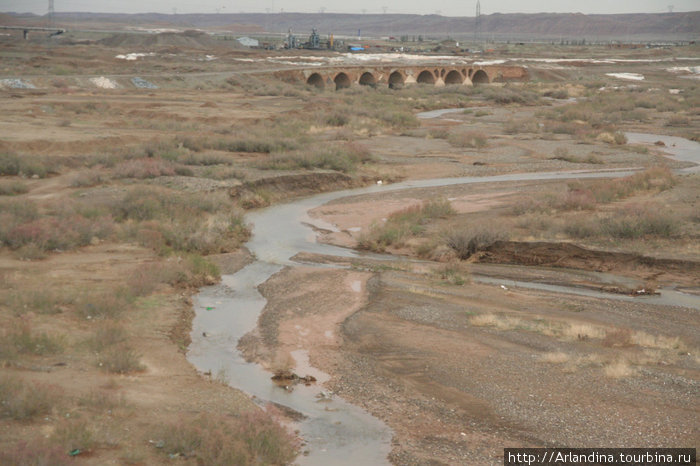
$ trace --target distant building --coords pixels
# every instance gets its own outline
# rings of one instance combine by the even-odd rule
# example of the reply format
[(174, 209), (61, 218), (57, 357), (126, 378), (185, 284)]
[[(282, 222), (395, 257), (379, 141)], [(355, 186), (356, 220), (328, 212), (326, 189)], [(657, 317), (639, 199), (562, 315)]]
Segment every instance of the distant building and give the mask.
[(237, 39), (238, 42), (247, 47), (259, 47), (259, 41), (256, 39), (251, 38), (246, 36), (247, 37), (241, 37)]

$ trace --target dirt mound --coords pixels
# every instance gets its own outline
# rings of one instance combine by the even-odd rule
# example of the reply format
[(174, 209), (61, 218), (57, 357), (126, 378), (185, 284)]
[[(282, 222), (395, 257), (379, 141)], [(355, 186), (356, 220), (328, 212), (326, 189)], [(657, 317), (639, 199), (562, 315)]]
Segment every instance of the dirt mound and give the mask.
[(571, 268), (609, 272), (639, 272), (645, 275), (671, 274), (697, 282), (700, 278), (700, 263), (692, 261), (656, 258), (630, 253), (591, 250), (569, 243), (531, 242), (498, 241), (478, 252), (476, 262), (489, 263), (512, 264)]
[(155, 34), (121, 33), (99, 40), (98, 43), (109, 47), (125, 47), (143, 50), (148, 50), (168, 48), (195, 49), (211, 50), (211, 49), (224, 47), (229, 48), (244, 48), (236, 41), (227, 41), (223, 43), (214, 39), (209, 35), (203, 32), (194, 30), (189, 30), (181, 33), (176, 33), (170, 32)]
[(237, 198), (242, 196), (249, 192), (254, 192), (262, 190), (290, 197), (307, 195), (339, 189), (353, 187), (358, 183), (349, 176), (344, 174), (333, 172), (327, 172), (325, 173), (295, 174), (270, 177), (244, 183), (244, 185), (232, 188), (230, 192), (232, 197)]

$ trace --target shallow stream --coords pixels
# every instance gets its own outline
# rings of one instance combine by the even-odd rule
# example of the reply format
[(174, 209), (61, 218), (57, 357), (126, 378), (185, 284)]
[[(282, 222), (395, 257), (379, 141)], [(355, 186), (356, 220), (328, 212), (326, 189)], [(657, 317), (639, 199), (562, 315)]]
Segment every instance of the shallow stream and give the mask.
[[(270, 380), (271, 374), (258, 365), (246, 362), (236, 348), (240, 338), (254, 328), (266, 302), (256, 288), (287, 265), (296, 265), (290, 258), (303, 252), (345, 257), (359, 256), (357, 252), (344, 248), (318, 243), (312, 225), (331, 230), (335, 227), (309, 217), (307, 211), (330, 201), (348, 196), (402, 190), (479, 183), (498, 183), (516, 181), (621, 177), (631, 174), (633, 170), (602, 170), (513, 174), (485, 177), (468, 177), (409, 181), (395, 184), (326, 193), (263, 209), (249, 214), (247, 218), (253, 229), (252, 239), (245, 245), (257, 259), (233, 275), (224, 275), (220, 284), (202, 289), (195, 299), (195, 311), (188, 359), (199, 371), (209, 371), (232, 386), (253, 396), (262, 403), (275, 402), (302, 413), (306, 417), (298, 423), (298, 428), (307, 445), (308, 455), (299, 456), (298, 463), (310, 465), (329, 465), (388, 464), (392, 432), (384, 423), (357, 407), (337, 397), (319, 399), (323, 390), (320, 384), (307, 387), (300, 384), (291, 393), (277, 386)], [(698, 296), (663, 290), (660, 296), (632, 298), (625, 296), (566, 286), (479, 277), (478, 281), (498, 285), (534, 288), (560, 293), (571, 293), (613, 299), (641, 299), (661, 304), (700, 308), (700, 300)], [(682, 144), (675, 138), (653, 135), (627, 134), (631, 142), (652, 143), (659, 140), (666, 141), (665, 151), (682, 160), (700, 163), (700, 144), (685, 140)], [(307, 356), (303, 351), (294, 353), (301, 376), (311, 374), (321, 381), (328, 377), (309, 366)], [(460, 108), (428, 112), (418, 117), (435, 118)]]

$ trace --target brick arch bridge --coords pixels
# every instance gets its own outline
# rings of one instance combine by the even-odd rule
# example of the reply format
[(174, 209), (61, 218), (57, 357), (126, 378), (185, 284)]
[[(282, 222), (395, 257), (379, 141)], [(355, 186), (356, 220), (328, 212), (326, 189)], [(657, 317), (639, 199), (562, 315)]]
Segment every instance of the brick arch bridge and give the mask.
[(418, 83), (437, 86), (454, 85), (472, 85), (489, 84), (494, 82), (525, 81), (529, 79), (527, 69), (520, 66), (506, 66), (496, 65), (492, 66), (454, 65), (446, 66), (442, 65), (426, 66), (399, 67), (395, 66), (377, 67), (340, 67), (283, 71), (275, 74), (279, 77), (288, 81), (301, 82), (320, 88), (334, 89), (338, 90), (356, 85), (383, 86), (398, 89), (404, 86)]

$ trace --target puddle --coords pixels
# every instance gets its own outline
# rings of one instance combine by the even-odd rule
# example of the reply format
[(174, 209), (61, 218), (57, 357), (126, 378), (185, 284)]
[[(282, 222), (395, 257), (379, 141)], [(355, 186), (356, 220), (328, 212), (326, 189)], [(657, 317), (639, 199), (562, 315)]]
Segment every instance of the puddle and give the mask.
[(158, 86), (142, 78), (138, 77), (134, 77), (130, 79), (132, 83), (135, 87), (143, 89), (158, 89)]
[[(255, 327), (259, 315), (267, 302), (256, 288), (287, 265), (299, 265), (291, 259), (300, 252), (345, 257), (376, 257), (386, 260), (395, 260), (390, 256), (360, 254), (353, 250), (316, 242), (313, 226), (329, 227), (309, 217), (308, 211), (336, 199), (363, 194), (464, 184), (621, 177), (634, 173), (633, 169), (616, 170), (576, 171), (510, 174), (485, 177), (471, 177), (418, 180), (326, 193), (249, 213), (246, 219), (252, 226), (252, 239), (245, 245), (258, 259), (233, 275), (224, 275), (219, 285), (203, 288), (194, 299), (195, 316), (187, 358), (199, 371), (210, 371), (233, 386), (255, 397), (260, 403), (273, 402), (286, 406), (303, 414), (306, 418), (298, 423), (298, 429), (307, 444), (309, 455), (299, 457), (296, 462), (307, 465), (326, 465), (389, 464), (387, 456), (391, 449), (391, 430), (383, 423), (359, 408), (335, 396), (327, 399), (320, 384), (308, 386), (298, 385), (291, 393), (277, 386), (270, 381), (271, 374), (256, 364), (247, 363), (236, 349), (240, 338)], [(660, 296), (634, 298), (622, 295), (602, 293), (589, 289), (507, 280), (494, 284), (540, 289), (560, 293), (573, 293), (620, 300), (647, 300), (654, 303), (698, 308), (698, 297), (665, 289)], [(302, 349), (293, 355), (303, 372), (317, 371), (308, 362), (308, 353)], [(678, 140), (675, 146), (665, 148), (680, 158)], [(651, 141), (670, 140), (663, 136), (646, 135)], [(330, 330), (325, 333), (326, 338), (334, 338)], [(446, 113), (463, 109), (448, 109)], [(480, 277), (485, 283), (488, 277)]]
[(645, 79), (646, 78), (642, 75), (637, 73), (606, 73), (606, 76), (614, 77), (620, 79), (630, 80), (641, 81)]
[[(696, 172), (700, 171), (700, 143), (679, 137), (641, 133), (636, 133), (630, 132), (625, 134), (630, 144), (643, 144), (652, 145), (656, 148), (668, 154), (669, 157), (675, 160), (694, 163), (694, 167), (678, 170), (680, 172)], [(659, 147), (654, 144), (658, 141), (662, 141), (664, 145)]]
[(446, 114), (453, 113), (462, 112), (467, 108), (451, 108), (449, 109), (442, 109), (424, 112), (419, 113), (415, 116), (420, 119), (429, 119), (438, 118)]

